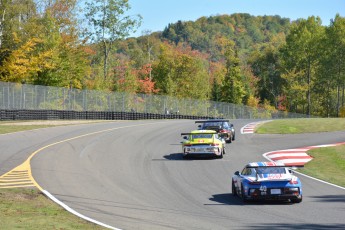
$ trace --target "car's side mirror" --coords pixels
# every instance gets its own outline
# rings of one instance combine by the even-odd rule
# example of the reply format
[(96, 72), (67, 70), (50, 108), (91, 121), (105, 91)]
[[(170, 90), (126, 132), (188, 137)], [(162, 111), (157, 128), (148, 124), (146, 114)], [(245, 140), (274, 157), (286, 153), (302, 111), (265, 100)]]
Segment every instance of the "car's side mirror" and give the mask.
[(188, 137), (187, 136), (183, 136), (183, 139), (188, 140)]
[(239, 171), (236, 171), (234, 174), (238, 176), (240, 175)]

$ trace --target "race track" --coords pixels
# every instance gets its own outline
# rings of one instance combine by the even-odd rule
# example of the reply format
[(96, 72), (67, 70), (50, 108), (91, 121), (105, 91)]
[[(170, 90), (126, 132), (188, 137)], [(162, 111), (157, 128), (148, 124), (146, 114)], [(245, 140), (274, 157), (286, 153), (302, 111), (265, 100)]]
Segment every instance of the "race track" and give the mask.
[(32, 175), (42, 188), (79, 213), (113, 227), (121, 229), (192, 229), (293, 229), (343, 229), (345, 225), (345, 190), (299, 175), (303, 185), (303, 202), (299, 204), (276, 202), (254, 202), (244, 203), (237, 197), (231, 195), (231, 177), (234, 172), (243, 168), (244, 164), (254, 161), (266, 161), (262, 154), (270, 151), (339, 142), (345, 142), (345, 132), (290, 135), (271, 135), (241, 134), (239, 129), (252, 121), (248, 120), (233, 120), (236, 130), (236, 140), (227, 146), (227, 153), (223, 159), (194, 159), (182, 160), (180, 132), (188, 132), (197, 127), (193, 120), (149, 120), (147, 121), (120, 121), (50, 128), (0, 136), (1, 143), (8, 143), (0, 146), (0, 175), (20, 164), (32, 153), (43, 146), (52, 145), (38, 152), (31, 161)]

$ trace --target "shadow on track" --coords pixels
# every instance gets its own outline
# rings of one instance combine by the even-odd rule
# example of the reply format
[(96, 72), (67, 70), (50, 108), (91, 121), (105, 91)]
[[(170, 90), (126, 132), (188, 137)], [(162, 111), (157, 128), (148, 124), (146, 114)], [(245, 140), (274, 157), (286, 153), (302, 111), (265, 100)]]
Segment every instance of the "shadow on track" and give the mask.
[(181, 153), (172, 153), (168, 155), (165, 155), (164, 157), (165, 159), (170, 160), (178, 161), (181, 160), (185, 161), (196, 160), (217, 160), (217, 158), (212, 156), (193, 156), (183, 157), (183, 154)]
[(265, 230), (269, 229), (282, 230), (296, 229), (311, 230), (320, 230), (339, 229), (344, 229), (344, 225), (338, 224), (329, 224), (331, 225), (323, 224), (296, 224), (286, 223), (276, 224), (266, 223), (268, 224), (264, 224), (247, 226), (248, 229)]
[(213, 201), (218, 203), (220, 204), (204, 204), (207, 205), (297, 205), (286, 201), (270, 200), (255, 200), (251, 201), (251, 200), (243, 202), (238, 196), (233, 196), (232, 193), (226, 193), (222, 194), (215, 194), (208, 200)]
[(319, 202), (344, 202), (345, 204), (345, 195), (329, 195), (325, 196), (312, 196), (308, 198), (317, 199), (318, 201)]

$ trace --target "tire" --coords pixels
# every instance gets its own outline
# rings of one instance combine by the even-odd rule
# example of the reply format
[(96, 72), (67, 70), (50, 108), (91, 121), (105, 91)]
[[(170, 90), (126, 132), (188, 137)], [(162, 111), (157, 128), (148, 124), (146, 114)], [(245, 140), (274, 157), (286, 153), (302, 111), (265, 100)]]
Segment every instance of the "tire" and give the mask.
[(301, 198), (293, 199), (291, 199), (291, 202), (294, 203), (301, 203), (302, 201), (302, 195)]
[(221, 154), (217, 157), (220, 159), (224, 158), (223, 157), (224, 151), (224, 147), (221, 151)]
[(247, 200), (245, 196), (244, 191), (243, 184), (241, 187), (241, 198), (243, 202), (246, 202)]
[(237, 195), (236, 187), (235, 186), (233, 180), (232, 183), (232, 195), (235, 196)]
[(183, 154), (182, 153), (182, 158), (185, 159), (189, 158), (188, 157), (188, 154), (184, 154), (185, 153), (185, 149)]
[(232, 136), (230, 136), (228, 140), (225, 142), (229, 143), (232, 143)]
[(235, 139), (235, 133), (232, 137), (233, 142)]

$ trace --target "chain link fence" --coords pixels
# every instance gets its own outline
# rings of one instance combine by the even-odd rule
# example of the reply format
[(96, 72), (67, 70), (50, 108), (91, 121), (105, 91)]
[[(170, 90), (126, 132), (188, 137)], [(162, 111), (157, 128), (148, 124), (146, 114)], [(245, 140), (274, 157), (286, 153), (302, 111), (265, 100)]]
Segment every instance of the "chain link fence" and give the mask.
[(303, 114), (292, 113), (277, 111), (269, 111), (262, 109), (228, 103), (179, 98), (160, 95), (132, 94), (121, 92), (108, 92), (93, 90), (83, 90), (46, 86), (23, 84), (4, 82), (0, 82), (0, 108), (2, 112), (20, 110), (23, 114), (26, 111), (73, 111), (74, 115), (80, 112), (86, 112), (95, 114), (98, 112), (128, 113), (169, 115), (171, 116), (175, 115), (191, 117), (202, 117), (236, 119), (266, 119), (289, 118), (302, 118), (307, 116)]

